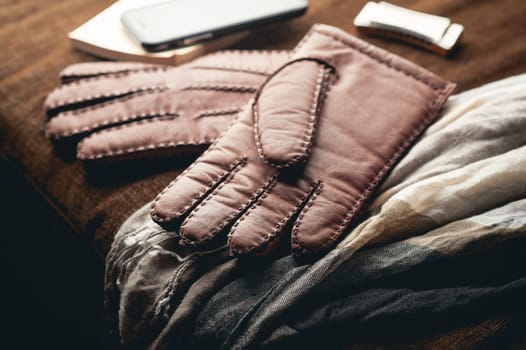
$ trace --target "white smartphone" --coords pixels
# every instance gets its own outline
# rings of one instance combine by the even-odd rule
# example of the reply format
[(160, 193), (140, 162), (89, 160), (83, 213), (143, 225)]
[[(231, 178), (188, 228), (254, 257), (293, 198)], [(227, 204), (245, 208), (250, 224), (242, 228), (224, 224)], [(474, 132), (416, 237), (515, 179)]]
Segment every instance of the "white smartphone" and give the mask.
[(230, 33), (251, 28), (255, 26), (275, 21), (287, 19), (298, 16), (306, 12), (308, 5), (308, 0), (173, 0), (126, 11), (121, 16), (121, 21), (126, 28), (142, 45), (147, 51), (160, 51), (172, 48), (185, 46)]

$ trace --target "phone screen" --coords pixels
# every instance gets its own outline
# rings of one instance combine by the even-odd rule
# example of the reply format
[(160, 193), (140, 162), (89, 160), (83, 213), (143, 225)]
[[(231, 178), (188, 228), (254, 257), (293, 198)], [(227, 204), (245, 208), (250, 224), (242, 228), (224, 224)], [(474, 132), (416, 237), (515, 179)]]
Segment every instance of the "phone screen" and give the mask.
[(200, 37), (207, 38), (229, 33), (234, 31), (248, 28), (253, 25), (265, 23), (274, 20), (289, 18), (304, 13), (307, 7), (307, 0), (175, 0), (126, 11), (121, 17), (123, 24), (147, 49), (159, 49), (159, 46), (179, 46), (188, 44), (188, 39)]

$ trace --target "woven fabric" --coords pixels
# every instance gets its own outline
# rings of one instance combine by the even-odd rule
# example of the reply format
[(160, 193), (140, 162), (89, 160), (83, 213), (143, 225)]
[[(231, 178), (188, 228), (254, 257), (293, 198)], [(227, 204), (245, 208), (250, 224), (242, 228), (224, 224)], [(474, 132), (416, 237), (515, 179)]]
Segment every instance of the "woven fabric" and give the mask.
[[(495, 327), (490, 326), (488, 332), (498, 332), (514, 319), (498, 313), (524, 312), (522, 296), (526, 288), (526, 271), (520, 261), (526, 241), (526, 146), (524, 140), (526, 129), (526, 75), (520, 75), (454, 96), (448, 102), (440, 120), (431, 127), (393, 170), (357, 224), (337, 247), (316, 263), (300, 264), (288, 254), (266, 261), (227, 258), (224, 248), (206, 252), (187, 252), (178, 242), (177, 236), (155, 224), (148, 215), (146, 207), (135, 213), (123, 226), (117, 235), (107, 261), (107, 305), (112, 327), (125, 345), (133, 347), (169, 348), (175, 344), (190, 348), (248, 349), (253, 347), (286, 348), (316, 344), (321, 347), (327, 339), (342, 343), (368, 332), (376, 338), (423, 333), (489, 317), (497, 317)], [(450, 339), (449, 348), (475, 348), (485, 341), (467, 333), (463, 337)]]

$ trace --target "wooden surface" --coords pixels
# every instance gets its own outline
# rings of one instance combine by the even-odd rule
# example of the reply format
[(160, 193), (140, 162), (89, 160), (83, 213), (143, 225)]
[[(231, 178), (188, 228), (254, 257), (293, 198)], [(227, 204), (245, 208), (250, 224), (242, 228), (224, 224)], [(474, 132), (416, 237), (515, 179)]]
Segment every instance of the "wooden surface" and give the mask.
[[(173, 160), (156, 168), (127, 170), (128, 177), (109, 172), (101, 176), (95, 176), (79, 162), (60, 156), (45, 137), (43, 131), (46, 119), (41, 108), (45, 97), (58, 83), (57, 74), (68, 64), (96, 59), (86, 54), (73, 51), (66, 34), (110, 4), (111, 0), (70, 0), (66, 1), (50, 0), (0, 0), (0, 148), (0, 157), (18, 171), (19, 177), (30, 183), (74, 231), (92, 241), (102, 257), (106, 253), (116, 228), (131, 212), (150, 200), (190, 163), (191, 159), (180, 161)], [(458, 52), (448, 59), (409, 45), (373, 37), (361, 37), (372, 43), (409, 59), (458, 84), (457, 92), (518, 73), (526, 73), (526, 0), (401, 0), (393, 3), (413, 9), (449, 17), (455, 22), (464, 25), (465, 31)], [(283, 24), (275, 24), (255, 31), (235, 47), (243, 49), (291, 49), (313, 23), (323, 23), (337, 26), (351, 33), (356, 33), (352, 20), (367, 1), (363, 0), (311, 0), (309, 9), (306, 15)], [(445, 332), (410, 343), (360, 345), (360, 348), (425, 348), (448, 349), (477, 348), (488, 339), (500, 339), (499, 345), (507, 344), (507, 338), (502, 336), (515, 323), (514, 318), (504, 316), (498, 320), (475, 325), (462, 330)]]

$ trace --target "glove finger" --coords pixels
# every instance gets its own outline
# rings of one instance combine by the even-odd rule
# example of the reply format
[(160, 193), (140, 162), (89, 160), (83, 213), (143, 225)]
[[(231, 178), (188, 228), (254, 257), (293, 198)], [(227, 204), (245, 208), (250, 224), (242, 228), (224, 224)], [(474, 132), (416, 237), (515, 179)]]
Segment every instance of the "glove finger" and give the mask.
[[(134, 94), (72, 111), (63, 112), (50, 120), (46, 127), (46, 136), (57, 139), (88, 133), (102, 128), (154, 117), (171, 118), (177, 117), (209, 120), (224, 115), (236, 115), (253, 95), (254, 86), (244, 85), (239, 85), (237, 90), (230, 87), (218, 87), (214, 89), (205, 88), (184, 90), (170, 89), (163, 91), (148, 91)], [(196, 120), (194, 128), (201, 125)]]
[(46, 136), (51, 138), (58, 139), (75, 135), (87, 133), (104, 127), (116, 125), (135, 120), (155, 117), (177, 117), (176, 109), (168, 103), (170, 100), (155, 91), (150, 91), (129, 96), (73, 111), (63, 112), (50, 120), (46, 126)]
[[(211, 70), (203, 74), (190, 70), (180, 70), (175, 74), (162, 73), (158, 69), (120, 76), (108, 76), (78, 81), (77, 83), (64, 85), (56, 89), (49, 94), (44, 104), (48, 115), (51, 117), (65, 111), (76, 110), (108, 102), (142, 92), (160, 92), (169, 90), (176, 91), (187, 91), (192, 94), (196, 91), (203, 92), (208, 91), (212, 93), (230, 93), (254, 94), (264, 80), (266, 76), (255, 76), (241, 72), (226, 72), (218, 70)], [(208, 103), (214, 99), (207, 99)]]
[[(210, 54), (198, 58), (185, 65), (192, 68), (228, 69), (239, 71), (244, 71), (268, 75), (288, 60), (290, 55), (290, 51), (278, 50), (269, 50), (265, 51), (255, 50), (226, 50)], [(109, 75), (120, 75), (134, 72), (171, 69), (173, 67), (165, 65), (136, 62), (120, 62), (109, 61), (105, 62), (88, 62), (73, 64), (65, 68), (59, 75), (61, 82), (65, 84), (80, 80)]]
[(289, 224), (305, 204), (316, 189), (318, 184), (311, 184), (301, 179), (292, 184), (280, 180), (275, 185), (268, 188), (265, 194), (246, 211), (236, 222), (230, 231), (228, 238), (228, 244), (230, 248), (231, 255), (256, 254), (266, 254), (272, 251), (275, 246), (277, 246)]
[(274, 50), (263, 51), (257, 50), (228, 50), (221, 51), (198, 58), (187, 65), (192, 68), (202, 68), (217, 69), (248, 72), (267, 76), (271, 74), (279, 67), (288, 61), (290, 57), (290, 51)]
[(185, 244), (193, 246), (199, 246), (208, 243), (221, 234), (253, 203), (259, 199), (276, 181), (275, 170), (267, 167), (266, 172), (260, 165), (253, 162), (245, 162), (228, 175), (221, 184), (193, 209), (181, 225), (179, 233)]
[(359, 197), (355, 197), (333, 185), (322, 183), (300, 213), (294, 224), (291, 237), (291, 242), (292, 250), (295, 255), (307, 257), (312, 256), (317, 256), (326, 252), (330, 249), (342, 234), (355, 214), (363, 199)]
[(110, 128), (94, 133), (80, 142), (77, 151), (77, 158), (84, 160), (110, 160), (130, 158), (143, 158), (161, 155), (172, 155), (187, 154), (199, 152), (205, 147), (211, 143), (225, 130), (235, 117), (235, 114), (224, 114), (206, 118), (199, 118), (191, 120), (174, 116), (170, 117), (157, 117)]
[(246, 158), (235, 148), (228, 144), (228, 139), (240, 140), (237, 146), (243, 147), (244, 140), (250, 140), (246, 136), (251, 136), (251, 128), (249, 123), (244, 123), (240, 119), (236, 119), (223, 135), (218, 137), (218, 141), (205, 152), (188, 168), (161, 192), (152, 203), (151, 213), (152, 219), (162, 226), (172, 229), (177, 226), (189, 211), (223, 182), (229, 175), (246, 162)]
[(89, 62), (74, 64), (67, 67), (60, 73), (59, 77), (62, 84), (65, 84), (80, 80), (110, 75), (121, 75), (135, 72), (157, 70), (163, 70), (169, 68), (169, 67), (161, 65), (136, 62), (118, 62), (108, 61), (106, 62)]
[(81, 108), (139, 92), (150, 91), (159, 91), (167, 89), (166, 79), (162, 73), (158, 70), (151, 70), (132, 74), (127, 74), (120, 76), (105, 76), (84, 80), (71, 84), (62, 85), (51, 92), (46, 99), (44, 105), (48, 116), (53, 116), (64, 111)]

